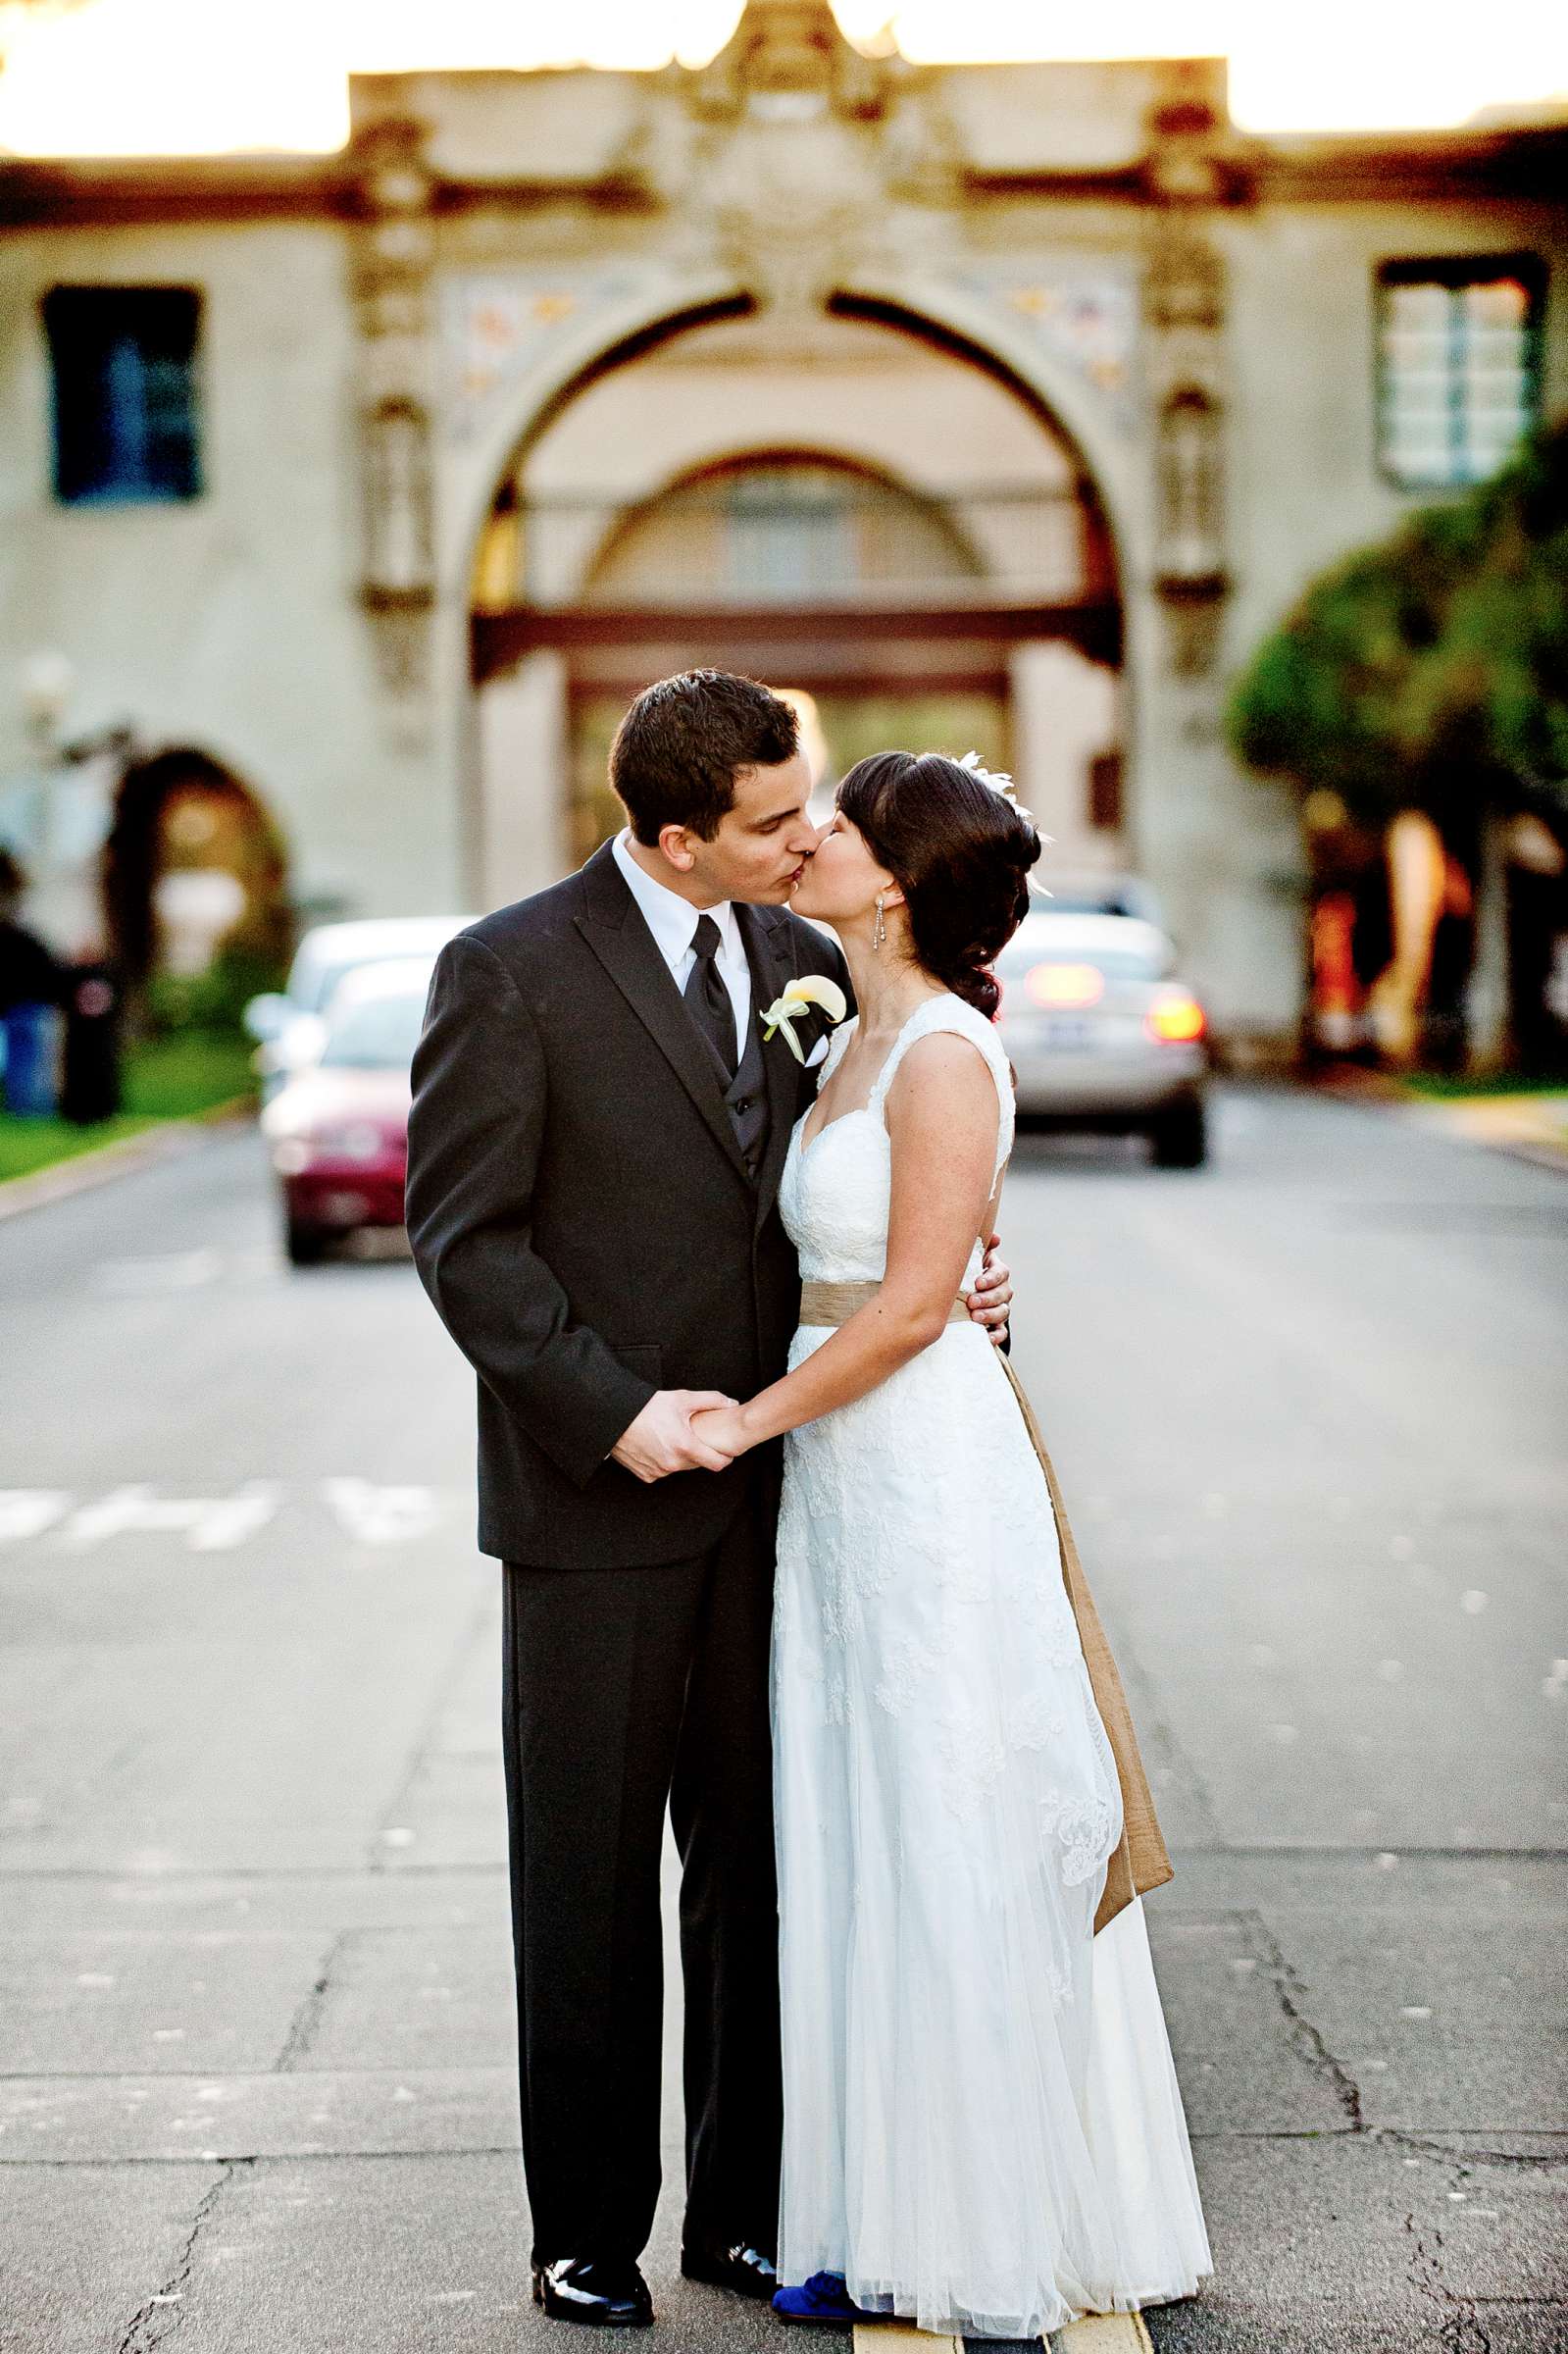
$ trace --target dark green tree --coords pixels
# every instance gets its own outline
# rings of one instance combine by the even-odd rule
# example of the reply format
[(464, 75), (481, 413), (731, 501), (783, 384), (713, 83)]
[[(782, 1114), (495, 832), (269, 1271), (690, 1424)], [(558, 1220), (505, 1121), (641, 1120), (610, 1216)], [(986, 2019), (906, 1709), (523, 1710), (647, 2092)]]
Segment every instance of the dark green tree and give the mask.
[(1480, 487), (1457, 513), (1474, 524), (1473, 539), (1446, 598), (1441, 634), (1413, 667), (1406, 696), (1407, 726), (1413, 741), (1450, 758), (1468, 755), (1494, 807), (1532, 809), (1562, 835), (1568, 830), (1568, 418), (1543, 434), (1493, 481)]
[(1560, 830), (1568, 823), (1568, 419), (1544, 430), (1497, 476), (1453, 502), (1419, 510), (1388, 540), (1350, 556), (1312, 583), (1285, 621), (1265, 639), (1233, 689), (1226, 721), (1233, 748), (1250, 767), (1339, 793), (1354, 816), (1375, 822), (1404, 808), (1423, 808), (1446, 828), (1473, 823), (1486, 811), (1532, 808)]

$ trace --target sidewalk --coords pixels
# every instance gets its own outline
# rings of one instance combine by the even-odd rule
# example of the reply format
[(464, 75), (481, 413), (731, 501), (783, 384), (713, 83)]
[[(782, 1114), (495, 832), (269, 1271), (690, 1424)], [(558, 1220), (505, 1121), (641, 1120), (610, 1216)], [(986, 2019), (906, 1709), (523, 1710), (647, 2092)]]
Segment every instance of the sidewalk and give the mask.
[(1453, 1135), (1498, 1150), (1516, 1152), (1543, 1165), (1568, 1169), (1568, 1090), (1549, 1093), (1508, 1093), (1464, 1097), (1407, 1096), (1406, 1100), (1417, 1117)]
[(1568, 1171), (1568, 1088), (1544, 1090), (1511, 1089), (1500, 1083), (1494, 1092), (1434, 1093), (1417, 1081), (1348, 1065), (1305, 1081), (1311, 1092), (1348, 1101), (1383, 1106), (1453, 1138), (1509, 1153), (1544, 1167)]

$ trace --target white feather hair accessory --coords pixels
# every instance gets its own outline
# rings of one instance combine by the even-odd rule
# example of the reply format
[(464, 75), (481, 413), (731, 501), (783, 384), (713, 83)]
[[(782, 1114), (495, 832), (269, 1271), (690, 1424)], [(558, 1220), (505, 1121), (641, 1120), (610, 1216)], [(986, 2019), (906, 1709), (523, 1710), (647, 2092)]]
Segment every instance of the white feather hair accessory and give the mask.
[[(972, 749), (958, 760), (956, 764), (993, 791), (1009, 800), (1020, 815), (1033, 824), (1033, 813), (1017, 801), (1015, 784), (1009, 773), (990, 770), (983, 763), (977, 750)], [(1041, 842), (1050, 841), (1050, 837), (1040, 836)]]

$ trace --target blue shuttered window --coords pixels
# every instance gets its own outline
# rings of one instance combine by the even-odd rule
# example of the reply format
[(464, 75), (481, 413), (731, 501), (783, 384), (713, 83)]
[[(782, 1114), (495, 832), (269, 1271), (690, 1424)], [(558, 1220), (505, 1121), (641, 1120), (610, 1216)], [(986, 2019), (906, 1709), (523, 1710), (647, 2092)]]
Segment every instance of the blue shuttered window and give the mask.
[(196, 370), (202, 300), (197, 290), (179, 286), (55, 286), (41, 305), (52, 366), (54, 492), (65, 505), (190, 500), (201, 493)]

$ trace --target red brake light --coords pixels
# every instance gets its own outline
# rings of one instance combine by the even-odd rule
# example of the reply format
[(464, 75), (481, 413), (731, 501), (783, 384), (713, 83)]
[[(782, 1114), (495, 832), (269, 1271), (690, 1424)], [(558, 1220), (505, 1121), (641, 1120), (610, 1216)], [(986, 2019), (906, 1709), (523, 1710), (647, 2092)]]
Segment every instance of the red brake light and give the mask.
[(1032, 967), (1024, 980), (1027, 992), (1036, 1004), (1050, 1010), (1084, 1008), (1097, 1003), (1104, 994), (1104, 976), (1097, 967), (1087, 963), (1044, 962)]
[(1165, 1043), (1191, 1043), (1203, 1038), (1206, 1030), (1206, 1018), (1200, 1003), (1189, 993), (1181, 989), (1163, 992), (1145, 1014), (1144, 1027), (1151, 1038)]

